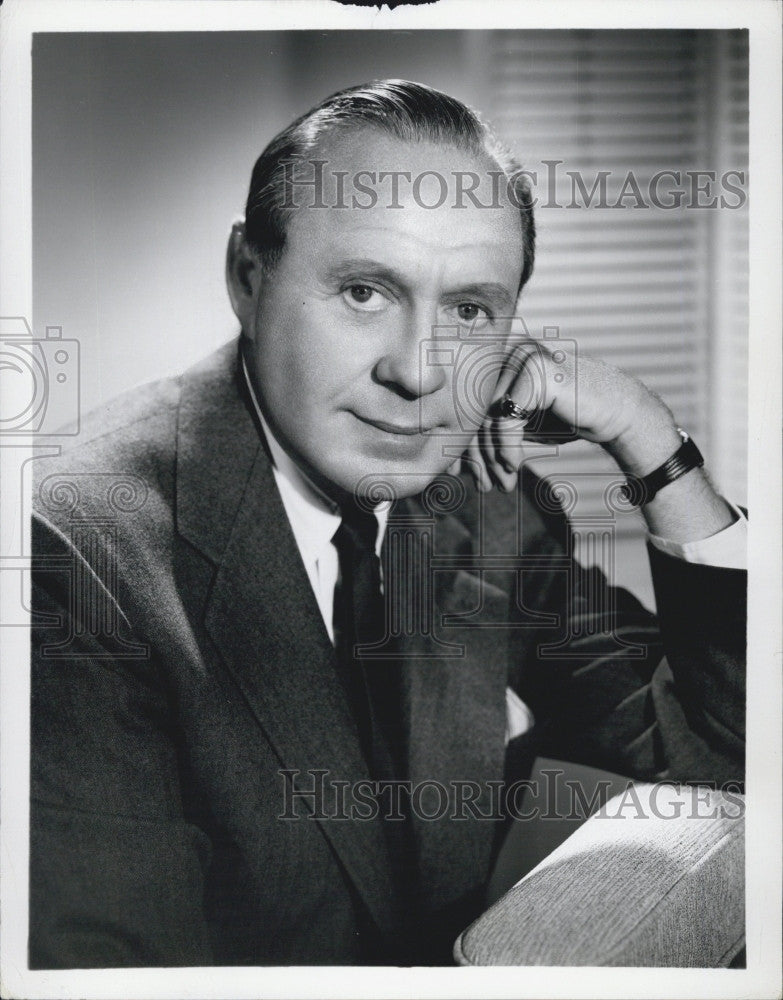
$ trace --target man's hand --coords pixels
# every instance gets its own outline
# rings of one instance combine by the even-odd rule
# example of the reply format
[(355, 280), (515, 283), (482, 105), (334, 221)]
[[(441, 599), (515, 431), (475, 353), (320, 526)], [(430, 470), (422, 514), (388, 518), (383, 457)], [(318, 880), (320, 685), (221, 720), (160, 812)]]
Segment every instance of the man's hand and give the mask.
[[(682, 443), (672, 414), (663, 401), (637, 378), (600, 360), (580, 354), (578, 363), (566, 343), (524, 340), (517, 342), (498, 380), (493, 406), (465, 454), (480, 490), (487, 491), (494, 485), (508, 492), (516, 488), (519, 468), (524, 458), (524, 441), (548, 441), (552, 428), (558, 428), (557, 441), (580, 438), (602, 445), (625, 473), (646, 476), (673, 455)], [(732, 511), (715, 491), (701, 468), (692, 470), (659, 492), (642, 510), (652, 532), (674, 541), (695, 540), (713, 535), (734, 521)], [(499, 404), (506, 394), (527, 412), (537, 412), (536, 431), (525, 429), (532, 421), (499, 416)]]

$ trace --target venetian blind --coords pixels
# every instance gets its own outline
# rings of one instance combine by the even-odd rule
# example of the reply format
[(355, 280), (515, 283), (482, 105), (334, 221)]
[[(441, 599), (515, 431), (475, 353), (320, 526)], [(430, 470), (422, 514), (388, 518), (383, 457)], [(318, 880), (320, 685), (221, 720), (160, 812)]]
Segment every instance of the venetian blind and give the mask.
[[(536, 175), (538, 248), (535, 274), (522, 299), (522, 315), (534, 337), (555, 326), (561, 338), (576, 342), (579, 354), (594, 354), (635, 373), (666, 400), (680, 424), (692, 433), (714, 468), (716, 462), (729, 488), (744, 477), (746, 394), (742, 364), (726, 365), (723, 354), (745, 350), (747, 318), (747, 249), (742, 240), (745, 212), (689, 205), (725, 195), (731, 205), (742, 199), (721, 189), (720, 170), (747, 167), (747, 35), (743, 32), (654, 31), (497, 31), (488, 34), (491, 65), (484, 109), (499, 133)], [(562, 446), (558, 456), (533, 463), (539, 474), (570, 475), (579, 498), (571, 516), (575, 524), (605, 510), (604, 491), (614, 466), (597, 447), (578, 442)], [(618, 539), (641, 569), (646, 563), (640, 547), (645, 528), (639, 515), (619, 514), (614, 524)], [(728, 391), (740, 420), (729, 427), (714, 427), (715, 394)], [(716, 180), (694, 198), (689, 171), (718, 170)], [(656, 207), (650, 189), (659, 171), (675, 171), (661, 177), (656, 194), (662, 205), (681, 199), (680, 208)], [(719, 309), (723, 316), (720, 336), (711, 336)], [(721, 430), (720, 442), (710, 430)]]

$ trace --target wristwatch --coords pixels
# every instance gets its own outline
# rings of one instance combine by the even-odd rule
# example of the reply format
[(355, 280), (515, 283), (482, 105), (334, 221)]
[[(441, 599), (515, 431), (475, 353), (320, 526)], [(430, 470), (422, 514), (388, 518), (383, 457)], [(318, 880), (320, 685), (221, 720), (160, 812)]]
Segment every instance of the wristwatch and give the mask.
[(678, 427), (677, 431), (683, 441), (680, 447), (666, 462), (644, 477), (630, 475), (626, 477), (626, 483), (622, 489), (623, 497), (634, 506), (642, 506), (652, 500), (660, 490), (693, 469), (704, 466), (704, 459), (700, 451), (687, 432)]

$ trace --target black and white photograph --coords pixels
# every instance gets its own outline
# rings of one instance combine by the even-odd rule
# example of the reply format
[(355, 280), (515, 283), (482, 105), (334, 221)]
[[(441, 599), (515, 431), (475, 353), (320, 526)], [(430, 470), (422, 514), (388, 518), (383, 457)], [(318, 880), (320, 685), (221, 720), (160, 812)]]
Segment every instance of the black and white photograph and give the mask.
[(2, 994), (10, 997), (551, 996), (778, 996), (780, 989), (780, 817), (780, 8), (773, 4), (572, 4), (440, 3), (387, 7), (333, 3), (17, 3), (0, 8), (2, 118), (2, 219), (0, 299), (2, 514)]

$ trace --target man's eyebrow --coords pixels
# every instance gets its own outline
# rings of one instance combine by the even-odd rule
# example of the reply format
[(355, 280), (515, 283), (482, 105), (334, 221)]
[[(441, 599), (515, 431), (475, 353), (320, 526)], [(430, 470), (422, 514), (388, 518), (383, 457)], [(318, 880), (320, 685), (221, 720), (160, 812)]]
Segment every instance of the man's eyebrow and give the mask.
[(332, 279), (343, 279), (359, 275), (369, 277), (388, 279), (399, 285), (407, 284), (404, 276), (394, 268), (371, 258), (343, 258), (329, 265), (326, 272), (327, 278)]
[[(404, 286), (408, 283), (404, 275), (392, 266), (370, 258), (345, 258), (330, 264), (326, 273), (328, 280), (339, 280), (358, 276), (390, 280), (398, 286)], [(516, 296), (503, 284), (496, 282), (473, 282), (456, 285), (447, 293), (449, 298), (474, 297), (491, 301), (497, 308), (510, 310), (515, 306)]]

